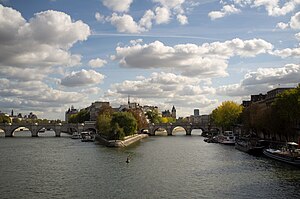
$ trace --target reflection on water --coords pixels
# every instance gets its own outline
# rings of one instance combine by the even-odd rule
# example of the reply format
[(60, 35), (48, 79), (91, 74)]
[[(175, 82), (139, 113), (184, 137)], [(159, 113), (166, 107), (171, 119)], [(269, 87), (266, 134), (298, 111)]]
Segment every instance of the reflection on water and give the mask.
[[(51, 137), (46, 136), (37, 138), (26, 137), (8, 138), (0, 137), (0, 171), (1, 175), (0, 182), (0, 188), (1, 198), (181, 198), (299, 198), (300, 178), (300, 169), (262, 157), (254, 157), (236, 150), (231, 146), (227, 146), (203, 142), (203, 137), (198, 135), (184, 136), (184, 132), (179, 132), (173, 136), (156, 136), (147, 138), (132, 146), (121, 149), (108, 148), (98, 144), (82, 142), (78, 140), (70, 139), (67, 135), (56, 139), (54, 132), (44, 132)], [(125, 161), (129, 154), (132, 160), (127, 165)]]

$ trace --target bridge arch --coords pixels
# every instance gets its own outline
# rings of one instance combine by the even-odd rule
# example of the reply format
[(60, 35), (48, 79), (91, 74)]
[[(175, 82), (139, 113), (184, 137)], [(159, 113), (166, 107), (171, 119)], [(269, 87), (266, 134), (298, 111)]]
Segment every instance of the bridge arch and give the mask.
[(168, 131), (167, 128), (163, 127), (158, 127), (154, 129), (153, 130), (153, 135), (168, 135)]

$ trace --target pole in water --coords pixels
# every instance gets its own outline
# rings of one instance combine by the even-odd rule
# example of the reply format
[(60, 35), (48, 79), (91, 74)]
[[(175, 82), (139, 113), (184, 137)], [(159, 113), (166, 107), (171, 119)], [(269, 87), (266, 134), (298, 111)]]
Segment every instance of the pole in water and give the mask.
[(128, 157), (127, 155), (126, 163), (128, 164), (130, 161), (129, 155)]

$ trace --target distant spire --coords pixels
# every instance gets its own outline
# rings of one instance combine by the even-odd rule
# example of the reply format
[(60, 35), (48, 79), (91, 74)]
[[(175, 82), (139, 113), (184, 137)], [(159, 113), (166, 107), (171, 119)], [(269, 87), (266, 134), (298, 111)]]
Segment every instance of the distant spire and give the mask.
[(11, 115), (12, 116), (14, 116), (14, 113), (12, 108)]
[(128, 95), (128, 105), (130, 105), (130, 95)]

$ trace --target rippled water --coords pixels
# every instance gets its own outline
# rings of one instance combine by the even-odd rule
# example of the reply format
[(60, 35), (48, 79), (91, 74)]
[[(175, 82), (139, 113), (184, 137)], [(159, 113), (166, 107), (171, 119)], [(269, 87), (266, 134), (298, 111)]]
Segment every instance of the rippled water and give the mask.
[[(300, 169), (292, 166), (262, 157), (255, 157), (236, 150), (231, 146), (227, 146), (216, 144), (203, 143), (203, 137), (197, 135), (187, 136), (182, 135), (149, 137), (130, 147), (122, 149), (107, 148), (96, 143), (87, 143), (71, 139), (67, 136), (56, 138), (52, 132), (48, 132), (37, 138), (26, 137), (0, 138), (0, 198), (300, 198)], [(132, 162), (126, 165), (125, 160), (129, 154)], [(19, 135), (30, 135), (24, 132)]]

